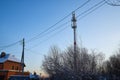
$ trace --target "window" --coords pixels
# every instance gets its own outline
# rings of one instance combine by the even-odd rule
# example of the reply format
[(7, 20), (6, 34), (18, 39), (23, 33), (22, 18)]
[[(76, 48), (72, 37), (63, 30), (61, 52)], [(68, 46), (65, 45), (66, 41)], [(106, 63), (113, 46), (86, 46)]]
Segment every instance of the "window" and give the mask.
[(17, 65), (16, 70), (18, 70), (18, 66)]
[(14, 66), (12, 66), (12, 70), (14, 70)]

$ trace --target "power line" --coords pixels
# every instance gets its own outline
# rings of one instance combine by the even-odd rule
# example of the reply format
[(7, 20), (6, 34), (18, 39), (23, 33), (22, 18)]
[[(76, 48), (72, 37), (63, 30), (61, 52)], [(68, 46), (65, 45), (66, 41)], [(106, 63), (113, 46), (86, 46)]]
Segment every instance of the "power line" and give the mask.
[(22, 40), (15, 42), (11, 44), (4, 46), (0, 46), (0, 48), (4, 48), (8, 47), (13, 46), (20, 42)]
[(33, 40), (38, 39), (38, 37), (45, 33), (54, 27), (65, 19), (70, 15), (72, 14), (70, 14), (66, 16), (62, 19), (56, 23), (45, 30), (41, 32), (41, 33), (27, 41), (27, 42), (31, 42)]
[(37, 38), (35, 39), (46, 37), (46, 35), (50, 34), (55, 31), (64, 27), (64, 25), (68, 24), (70, 21), (68, 21), (64, 23), (59, 26), (58, 26), (55, 28), (50, 30), (44, 34), (42, 36), (42, 34)]
[(77, 18), (82, 15), (86, 13), (95, 7), (99, 5), (104, 2), (105, 4), (104, 0), (103, 0), (99, 2), (90, 8), (78, 15)]
[[(49, 32), (46, 31), (48, 31), (57, 25), (55, 26), (70, 16), (72, 12), (71, 12), (66, 16), (60, 20), (53, 25), (51, 26), (45, 30), (41, 32), (41, 33), (36, 36), (32, 38), (25, 43), (32, 41), (32, 40), (38, 39), (39, 36), (41, 36), (42, 34), (47, 35)], [(7, 48), (15, 45), (20, 42), (21, 40), (11, 44), (5, 46), (2, 46), (0, 48), (2, 48), (0, 50), (4, 48)], [(86, 5), (88, 2), (90, 2), (91, 0), (88, 0), (80, 6), (73, 11), (76, 11)], [(59, 27), (56, 27), (54, 30), (51, 30), (54, 31), (57, 30)], [(62, 25), (69, 23), (67, 22)], [(45, 32), (46, 34), (44, 34)], [(70, 22), (70, 21), (69, 22)], [(51, 32), (51, 31), (50, 32)], [(47, 32), (47, 33), (46, 32)]]
[(86, 5), (87, 3), (91, 1), (92, 0), (87, 0), (87, 1), (77, 8), (73, 11), (70, 13), (75, 12)]
[[(55, 27), (55, 26), (70, 16), (72, 12), (71, 12), (69, 14), (60, 20), (53, 25), (48, 28), (40, 33), (41, 33), (34, 37), (29, 40), (26, 43), (27, 43), (33, 40), (40, 38), (39, 36), (43, 37), (43, 36), (48, 35), (50, 33), (57, 30), (58, 29), (62, 27), (57, 27), (54, 30), (51, 30), (52, 29)], [(22, 41), (21, 40), (16, 42), (5, 46), (2, 46), (0, 47), (0, 50), (2, 50), (9, 47), (11, 47)], [(75, 11), (79, 10), (81, 8), (86, 5), (87, 3), (90, 2), (91, 0), (88, 0), (84, 3), (73, 11)], [(61, 25), (64, 25), (70, 22), (70, 21), (66, 22), (64, 24)], [(51, 31), (49, 31), (50, 29)], [(43, 33), (44, 35), (42, 35)], [(46, 32), (48, 32), (46, 33)], [(49, 31), (49, 32), (48, 31)], [(45, 33), (45, 34), (44, 33)]]
[(120, 0), (104, 0), (108, 5), (115, 6), (120, 6)]
[[(57, 22), (53, 25), (46, 29), (36, 36), (28, 40), (27, 42), (30, 42), (36, 39), (38, 39), (39, 36), (45, 33), (56, 26), (58, 24), (70, 16), (71, 16), (72, 11), (71, 13), (70, 11), (70, 13)], [(92, 0), (88, 0), (80, 6), (73, 11), (76, 11), (84, 6), (89, 2)]]
[(34, 51), (30, 49), (25, 48), (25, 50), (29, 51), (30, 52), (38, 54), (42, 56), (44, 56), (44, 55)]
[[(30, 49), (33, 48), (37, 47), (38, 46), (40, 45), (38, 44), (44, 43), (44, 42), (49, 40), (55, 36), (59, 34), (56, 33), (59, 33), (63, 31), (67, 28), (69, 28), (65, 26), (65, 27), (60, 30), (52, 35), (41, 41), (37, 44), (31, 47)], [(70, 26), (70, 25), (69, 24), (69, 26)]]
[[(106, 3), (103, 0), (93, 6), (80, 14), (77, 17), (80, 17), (79, 21), (80, 19), (88, 15), (89, 14), (91, 13)], [(30, 48), (33, 48), (39, 46), (40, 43), (42, 43), (49, 40), (51, 38), (58, 34), (57, 33), (62, 32), (63, 30), (66, 30), (64, 28), (63, 29), (48, 37), (48, 38), (41, 41), (39, 44), (36, 45)], [(58, 28), (62, 28), (64, 25), (68, 24), (70, 21), (68, 21), (60, 26), (57, 27), (53, 30), (52, 31), (56, 31)], [(40, 37), (44, 37), (46, 35), (49, 34), (49, 32), (44, 35)], [(91, 12), (90, 10), (92, 10)], [(89, 12), (88, 14), (87, 12)], [(85, 14), (86, 12), (87, 14)], [(82, 17), (80, 17), (81, 15)], [(96, 7), (96, 8), (95, 7)], [(92, 9), (93, 9), (93, 10)], [(89, 11), (90, 11), (90, 12)], [(85, 14), (85, 15), (84, 14)], [(83, 16), (82, 15), (83, 15)], [(65, 27), (66, 28), (66, 27)], [(51, 32), (51, 31), (50, 32)]]
[(22, 40), (15, 42), (11, 44), (5, 46), (1, 46), (0, 49), (1, 50), (6, 49), (4, 48), (8, 48), (14, 46), (22, 41)]
[[(87, 14), (84, 15), (82, 14), (83, 16), (80, 15), (78, 17), (80, 17), (78, 20), (82, 19), (99, 8), (102, 7), (106, 3), (101, 1), (100, 3), (97, 4), (97, 5), (94, 5), (94, 7), (91, 8), (91, 9), (88, 9), (88, 11), (85, 11)], [(93, 9), (92, 11), (91, 9)], [(95, 7), (97, 7), (95, 8)], [(93, 8), (94, 8), (94, 9)], [(90, 11), (91, 10), (91, 11)], [(90, 12), (89, 11), (90, 11)], [(88, 12), (88, 13), (87, 13)], [(80, 17), (81, 16), (81, 17)]]
[[(54, 30), (50, 30), (65, 19), (68, 18), (71, 15), (71, 13), (66, 16), (52, 26), (49, 27), (50, 27), (42, 32), (36, 36), (30, 39), (30, 40), (26, 41), (29, 42), (33, 40), (40, 38), (40, 37), (44, 37), (45, 35), (47, 35), (52, 32), (55, 31), (58, 29), (62, 28), (62, 26), (66, 25), (67, 24), (71, 21), (65, 22), (64, 24), (61, 25), (61, 26), (58, 26), (58, 27), (54, 28)], [(97, 4), (92, 7), (78, 15), (77, 17), (79, 17), (82, 16), (82, 18), (89, 14), (95, 10), (99, 8), (95, 8), (94, 10), (90, 11), (92, 9), (102, 3), (102, 2), (104, 2), (104, 0), (101, 1), (102, 1), (96, 4)], [(81, 8), (88, 3), (90, 0), (87, 0), (86, 2), (74, 10), (75, 11), (79, 10)], [(13, 46), (22, 40), (21, 40), (6, 46), (2, 46), (2, 50), (3, 48), (11, 47), (11, 46)], [(86, 15), (83, 14), (87, 13)], [(88, 11), (89, 13), (87, 13)], [(81, 15), (84, 15), (84, 16)], [(59, 30), (62, 31), (62, 30)], [(57, 34), (58, 32), (56, 33)], [(50, 31), (48, 32), (48, 31)], [(39, 37), (39, 36), (41, 36)], [(89, 12), (90, 11), (90, 12)], [(47, 32), (47, 33), (46, 32)], [(42, 35), (43, 34), (43, 35)], [(51, 37), (50, 37), (51, 38)], [(42, 41), (41, 41), (42, 42)]]

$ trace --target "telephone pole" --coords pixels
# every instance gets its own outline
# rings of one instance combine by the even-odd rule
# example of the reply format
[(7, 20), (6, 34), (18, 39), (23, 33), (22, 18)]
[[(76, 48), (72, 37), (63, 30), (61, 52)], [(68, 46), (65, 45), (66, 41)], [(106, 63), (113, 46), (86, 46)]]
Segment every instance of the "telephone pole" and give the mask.
[(77, 58), (76, 51), (76, 30), (77, 26), (76, 21), (77, 21), (75, 16), (75, 12), (73, 12), (72, 15), (72, 21), (71, 19), (72, 23), (72, 26), (74, 34), (74, 72), (77, 73), (77, 63), (76, 56)]
[(25, 43), (25, 39), (23, 37), (22, 46), (23, 44), (22, 54), (21, 61), (22, 71), (22, 75), (24, 75), (24, 65), (25, 67), (24, 60), (24, 51)]

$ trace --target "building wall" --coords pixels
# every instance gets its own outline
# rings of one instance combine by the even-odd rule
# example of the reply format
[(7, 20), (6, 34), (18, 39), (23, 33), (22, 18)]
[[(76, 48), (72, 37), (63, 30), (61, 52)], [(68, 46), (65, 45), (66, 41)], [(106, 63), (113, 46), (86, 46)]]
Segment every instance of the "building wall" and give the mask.
[(8, 71), (0, 71), (0, 80), (7, 80)]
[[(0, 61), (3, 63), (0, 63), (0, 80), (8, 80), (8, 78), (12, 75), (23, 75), (22, 70), (22, 66), (20, 62), (11, 61), (7, 59), (7, 61), (4, 62)], [(6, 57), (4, 56), (9, 56), (11, 55), (6, 55), (3, 51), (0, 56), (0, 58), (4, 58)], [(29, 72), (24, 72), (24, 75), (29, 75)], [(14, 58), (13, 57), (13, 59), (14, 59)], [(5, 60), (6, 60), (6, 59), (5, 59)]]
[[(21, 73), (22, 69), (21, 63), (11, 61), (7, 61), (3, 63), (0, 63), (0, 80), (6, 80), (10, 77), (8, 76), (15, 75), (22, 75), (22, 71)], [(29, 72), (24, 72), (24, 75), (29, 75)]]
[(10, 61), (6, 61), (3, 65), (3, 67), (4, 65), (3, 70), (14, 70), (18, 71), (22, 70), (21, 64), (16, 62)]
[[(0, 80), (8, 80), (8, 78), (12, 75), (22, 75), (22, 72), (10, 71), (0, 71)], [(24, 72), (24, 75), (29, 75), (31, 73), (27, 72)]]
[[(6, 77), (8, 80), (9, 76), (14, 75), (22, 75), (23, 73), (21, 72), (9, 71), (8, 70), (8, 75), (7, 73)], [(24, 74), (25, 75), (29, 75), (31, 73), (27, 72), (24, 72)]]
[(0, 70), (4, 69), (3, 68), (3, 63), (0, 63)]

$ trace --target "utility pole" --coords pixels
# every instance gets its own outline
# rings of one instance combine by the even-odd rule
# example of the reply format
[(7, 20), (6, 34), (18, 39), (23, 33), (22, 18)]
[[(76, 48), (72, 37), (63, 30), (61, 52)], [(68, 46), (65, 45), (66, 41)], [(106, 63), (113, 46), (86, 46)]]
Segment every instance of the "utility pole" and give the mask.
[(24, 65), (25, 67), (24, 60), (24, 51), (25, 43), (25, 39), (23, 37), (22, 46), (23, 44), (22, 54), (21, 61), (22, 71), (22, 75), (24, 75)]
[(77, 73), (77, 63), (76, 56), (77, 58), (76, 51), (76, 30), (77, 26), (76, 21), (77, 21), (75, 16), (75, 12), (73, 12), (72, 15), (72, 21), (71, 19), (72, 23), (72, 26), (74, 34), (74, 72)]

